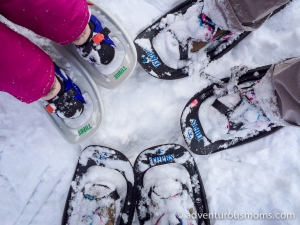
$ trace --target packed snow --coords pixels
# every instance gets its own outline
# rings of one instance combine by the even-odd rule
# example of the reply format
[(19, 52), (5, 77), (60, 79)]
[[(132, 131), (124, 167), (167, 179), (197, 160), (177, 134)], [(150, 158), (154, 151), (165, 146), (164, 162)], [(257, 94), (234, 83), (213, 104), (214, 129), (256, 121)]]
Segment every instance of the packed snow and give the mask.
[[(195, 63), (190, 68), (190, 77), (173, 81), (158, 80), (150, 76), (138, 65), (133, 73), (125, 83), (113, 90), (100, 87), (105, 107), (104, 120), (100, 128), (93, 137), (79, 145), (71, 145), (64, 140), (48, 120), (36, 102), (28, 105), (5, 93), (0, 93), (0, 217), (3, 225), (60, 225), (67, 195), (79, 156), (85, 147), (93, 144), (107, 146), (123, 152), (133, 163), (140, 152), (145, 149), (159, 144), (176, 143), (186, 147), (180, 128), (180, 115), (187, 101), (195, 94), (211, 84), (209, 80), (199, 76), (202, 65)], [(296, 218), (285, 220), (258, 220), (211, 219), (213, 225), (252, 224), (289, 224), (298, 225), (300, 221), (300, 153), (300, 129), (296, 127), (287, 127), (267, 137), (251, 143), (214, 154), (205, 156), (194, 155), (205, 187), (210, 213), (273, 213), (294, 213)], [(230, 67), (247, 65), (250, 69), (274, 63), (284, 58), (300, 56), (300, 0), (294, 0), (286, 8), (271, 18), (261, 27), (251, 34), (230, 52), (218, 60), (211, 63), (205, 68), (205, 72), (219, 79), (230, 76)], [(112, 13), (129, 33), (132, 40), (144, 29), (183, 0), (117, 0), (103, 1), (96, 1)], [(38, 37), (29, 31), (15, 26), (15, 29), (40, 46), (48, 44), (47, 40)], [(139, 224), (136, 216), (133, 225)], [(6, 20), (1, 16), (0, 21)]]

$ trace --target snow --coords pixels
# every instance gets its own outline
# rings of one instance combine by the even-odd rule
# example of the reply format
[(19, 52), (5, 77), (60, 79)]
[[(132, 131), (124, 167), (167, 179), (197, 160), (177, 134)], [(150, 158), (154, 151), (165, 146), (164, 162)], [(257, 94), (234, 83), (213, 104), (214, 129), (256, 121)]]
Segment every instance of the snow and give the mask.
[[(108, 146), (124, 153), (132, 163), (142, 150), (159, 144), (174, 143), (186, 146), (180, 128), (180, 115), (187, 101), (196, 93), (209, 85), (212, 82), (199, 76), (201, 65), (194, 62), (190, 67), (190, 77), (173, 81), (158, 80), (150, 76), (138, 65), (129, 79), (117, 89), (111, 90), (100, 88), (105, 107), (105, 118), (99, 130), (92, 138), (77, 146), (69, 144), (60, 136), (43, 113), (37, 103), (29, 105), (22, 103), (5, 93), (0, 93), (0, 210), (1, 224), (8, 225), (14, 224), (19, 225), (60, 225), (64, 206), (79, 155), (86, 146), (93, 144)], [(299, 192), (300, 186), (300, 128), (287, 127), (269, 136), (254, 142), (212, 155), (204, 156), (194, 155), (205, 187), (210, 213), (295, 213), (296, 219), (290, 220), (211, 220), (213, 225), (252, 224), (300, 224), (300, 196)], [(204, 71), (219, 79), (230, 75), (230, 68), (234, 66), (246, 65), (250, 68), (267, 65), (288, 57), (300, 56), (300, 0), (294, 0), (290, 5), (269, 20), (260, 28), (250, 35), (233, 50), (220, 59), (211, 63)], [(110, 11), (121, 23), (133, 39), (143, 30), (163, 14), (182, 1), (174, 0), (122, 0), (96, 1)], [(42, 45), (48, 42), (19, 27), (18, 30), (35, 42)], [(139, 224), (136, 217), (133, 224)]]

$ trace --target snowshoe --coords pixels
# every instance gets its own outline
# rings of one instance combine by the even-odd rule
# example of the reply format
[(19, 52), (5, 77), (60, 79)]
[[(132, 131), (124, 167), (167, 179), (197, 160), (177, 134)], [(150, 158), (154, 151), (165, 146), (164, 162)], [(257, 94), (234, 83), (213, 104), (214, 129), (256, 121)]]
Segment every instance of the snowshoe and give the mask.
[(205, 192), (197, 166), (191, 154), (182, 146), (174, 144), (166, 144), (149, 148), (143, 151), (137, 158), (134, 165), (135, 181), (135, 192), (137, 200), (136, 207), (140, 225), (149, 224), (158, 225), (162, 224), (179, 225), (209, 225), (211, 221), (207, 218), (201, 218), (197, 215), (209, 214)]
[[(65, 116), (60, 113), (55, 111), (56, 106), (50, 102), (42, 100), (39, 100), (40, 107), (43, 107), (45, 114), (64, 139), (70, 143), (77, 144), (86, 140), (94, 134), (95, 134), (102, 122), (104, 114), (103, 102), (97, 85), (91, 76), (89, 72), (81, 63), (75, 55), (69, 53), (65, 47), (52, 42), (51, 45), (53, 47), (44, 49), (51, 57), (60, 70), (56, 69), (56, 72), (60, 72), (63, 77), (63, 73), (67, 81), (66, 88), (69, 90), (66, 92), (68, 98), (75, 94), (69, 92), (76, 89), (76, 95), (78, 95), (78, 99), (85, 102), (84, 109), (79, 110), (80, 115), (73, 119), (71, 118), (65, 118)], [(71, 95), (68, 97), (68, 93)], [(52, 113), (54, 109), (54, 113)]]
[[(74, 44), (69, 44), (64, 47), (67, 53), (74, 55), (88, 72), (95, 80), (100, 85), (106, 88), (111, 89), (115, 88), (125, 81), (130, 76), (134, 69), (137, 61), (137, 56), (135, 47), (131, 39), (125, 30), (115, 18), (108, 12), (94, 1), (89, 1), (88, 5), (91, 13), (91, 22), (94, 26), (94, 41), (89, 42), (87, 47), (85, 49), (86, 57), (89, 61), (79, 56), (78, 49)], [(97, 56), (90, 50), (94, 49), (98, 49), (100, 45), (106, 51), (102, 52), (99, 50), (101, 63), (97, 62), (100, 60), (95, 60), (99, 55)], [(102, 43), (102, 38), (104, 38)]]
[[(148, 27), (137, 36), (134, 42), (138, 53), (138, 61), (147, 73), (159, 79), (172, 80), (187, 77), (190, 69), (191, 61), (197, 60), (198, 64), (204, 68), (210, 62), (220, 58), (236, 46), (241, 41), (248, 36), (251, 32), (244, 32), (240, 34), (234, 34), (229, 31), (222, 30), (202, 12), (205, 6), (202, 0), (187, 0), (164, 15), (154, 23)], [(273, 12), (272, 16), (283, 8), (284, 6)]]
[(127, 158), (121, 153), (115, 150), (106, 147), (98, 146), (88, 146), (82, 153), (79, 160), (68, 195), (62, 220), (62, 225), (126, 225), (131, 225), (135, 209), (134, 188), (134, 175), (132, 167)]
[[(257, 140), (266, 136), (278, 130), (282, 127), (273, 123), (267, 117), (261, 109), (257, 106), (253, 87), (267, 72), (271, 66), (260, 67), (246, 72), (247, 69), (243, 68), (234, 72), (231, 78), (226, 78), (218, 83), (214, 83), (202, 91), (196, 94), (186, 105), (182, 113), (180, 122), (182, 133), (187, 144), (193, 153), (201, 155), (210, 154)], [(235, 93), (224, 92), (224, 85), (232, 86), (233, 90), (240, 89)], [(239, 73), (238, 77), (232, 78)], [(236, 80), (234, 85), (231, 81)]]

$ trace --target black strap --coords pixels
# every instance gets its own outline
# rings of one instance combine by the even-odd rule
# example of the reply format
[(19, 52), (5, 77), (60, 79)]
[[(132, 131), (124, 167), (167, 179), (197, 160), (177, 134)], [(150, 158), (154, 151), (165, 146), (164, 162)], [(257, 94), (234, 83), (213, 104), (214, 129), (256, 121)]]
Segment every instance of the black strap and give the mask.
[(229, 130), (233, 130), (236, 131), (240, 129), (243, 125), (243, 123), (242, 122), (238, 123), (233, 123), (235, 122), (230, 121), (229, 116), (232, 112), (233, 114), (233, 110), (228, 107), (222, 103), (217, 99), (216, 99), (214, 103), (212, 105), (214, 108), (218, 110), (218, 111), (226, 116), (229, 122)]
[(77, 91), (73, 88), (70, 89), (58, 98), (53, 101), (54, 105), (59, 109), (60, 109), (64, 108), (66, 104), (65, 103), (69, 101), (71, 99), (77, 94)]
[(180, 43), (179, 45), (179, 50), (180, 56), (180, 60), (187, 60), (188, 58), (188, 46), (187, 44), (184, 48)]
[[(94, 42), (93, 43), (93, 38), (90, 38), (89, 42), (85, 45), (82, 51), (84, 55), (82, 56), (87, 57), (89, 55), (93, 48), (94, 49), (96, 50), (96, 46)], [(102, 34), (104, 37), (105, 39), (111, 32), (106, 26), (105, 28), (98, 33)]]

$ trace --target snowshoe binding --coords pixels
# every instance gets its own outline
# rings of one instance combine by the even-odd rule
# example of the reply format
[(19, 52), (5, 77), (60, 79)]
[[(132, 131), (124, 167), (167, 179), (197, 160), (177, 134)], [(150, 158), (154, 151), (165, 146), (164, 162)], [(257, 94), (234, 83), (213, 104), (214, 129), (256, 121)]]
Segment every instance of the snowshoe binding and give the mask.
[(47, 101), (49, 104), (45, 107), (49, 113), (55, 113), (58, 117), (63, 118), (75, 118), (79, 116), (83, 113), (85, 101), (82, 95), (80, 88), (75, 84), (72, 81), (68, 75), (56, 65), (54, 63), (55, 71), (55, 75), (61, 86), (61, 89), (57, 95), (52, 99)]
[(139, 220), (141, 225), (148, 224), (158, 225), (162, 224), (179, 225), (210, 225), (209, 218), (200, 218), (195, 215), (200, 215), (209, 212), (204, 189), (197, 166), (191, 154), (186, 149), (179, 145), (173, 144), (165, 144), (147, 149), (138, 156), (135, 163), (134, 168), (136, 182), (135, 187), (135, 193), (137, 197), (137, 211)]
[(133, 193), (134, 185), (134, 177), (133, 170), (129, 161), (122, 153), (112, 149), (100, 146), (88, 146), (83, 152), (80, 157), (68, 195), (62, 220), (62, 224), (79, 225), (130, 225), (132, 222), (135, 205), (135, 201)]
[(248, 143), (266, 136), (280, 129), (279, 125), (272, 123), (259, 106), (255, 94), (254, 87), (272, 66), (268, 65), (257, 69), (249, 70), (245, 67), (233, 69), (231, 78), (224, 78), (221, 82), (213, 84), (195, 95), (186, 105), (182, 113), (180, 122), (183, 135), (186, 142), (190, 149), (193, 153), (203, 155), (213, 153), (224, 150), (228, 148)]
[[(245, 32), (238, 34), (233, 33), (227, 30), (223, 30), (206, 15), (202, 12), (205, 6), (203, 0), (187, 0), (167, 13), (139, 34), (134, 41), (138, 52), (138, 61), (147, 73), (159, 79), (171, 80), (183, 78), (188, 76), (189, 71), (202, 70), (212, 61), (220, 58), (236, 46), (241, 41), (248, 36), (251, 32)], [(193, 68), (193, 61), (197, 61), (197, 68)], [(271, 13), (273, 15), (282, 9), (284, 6)]]

